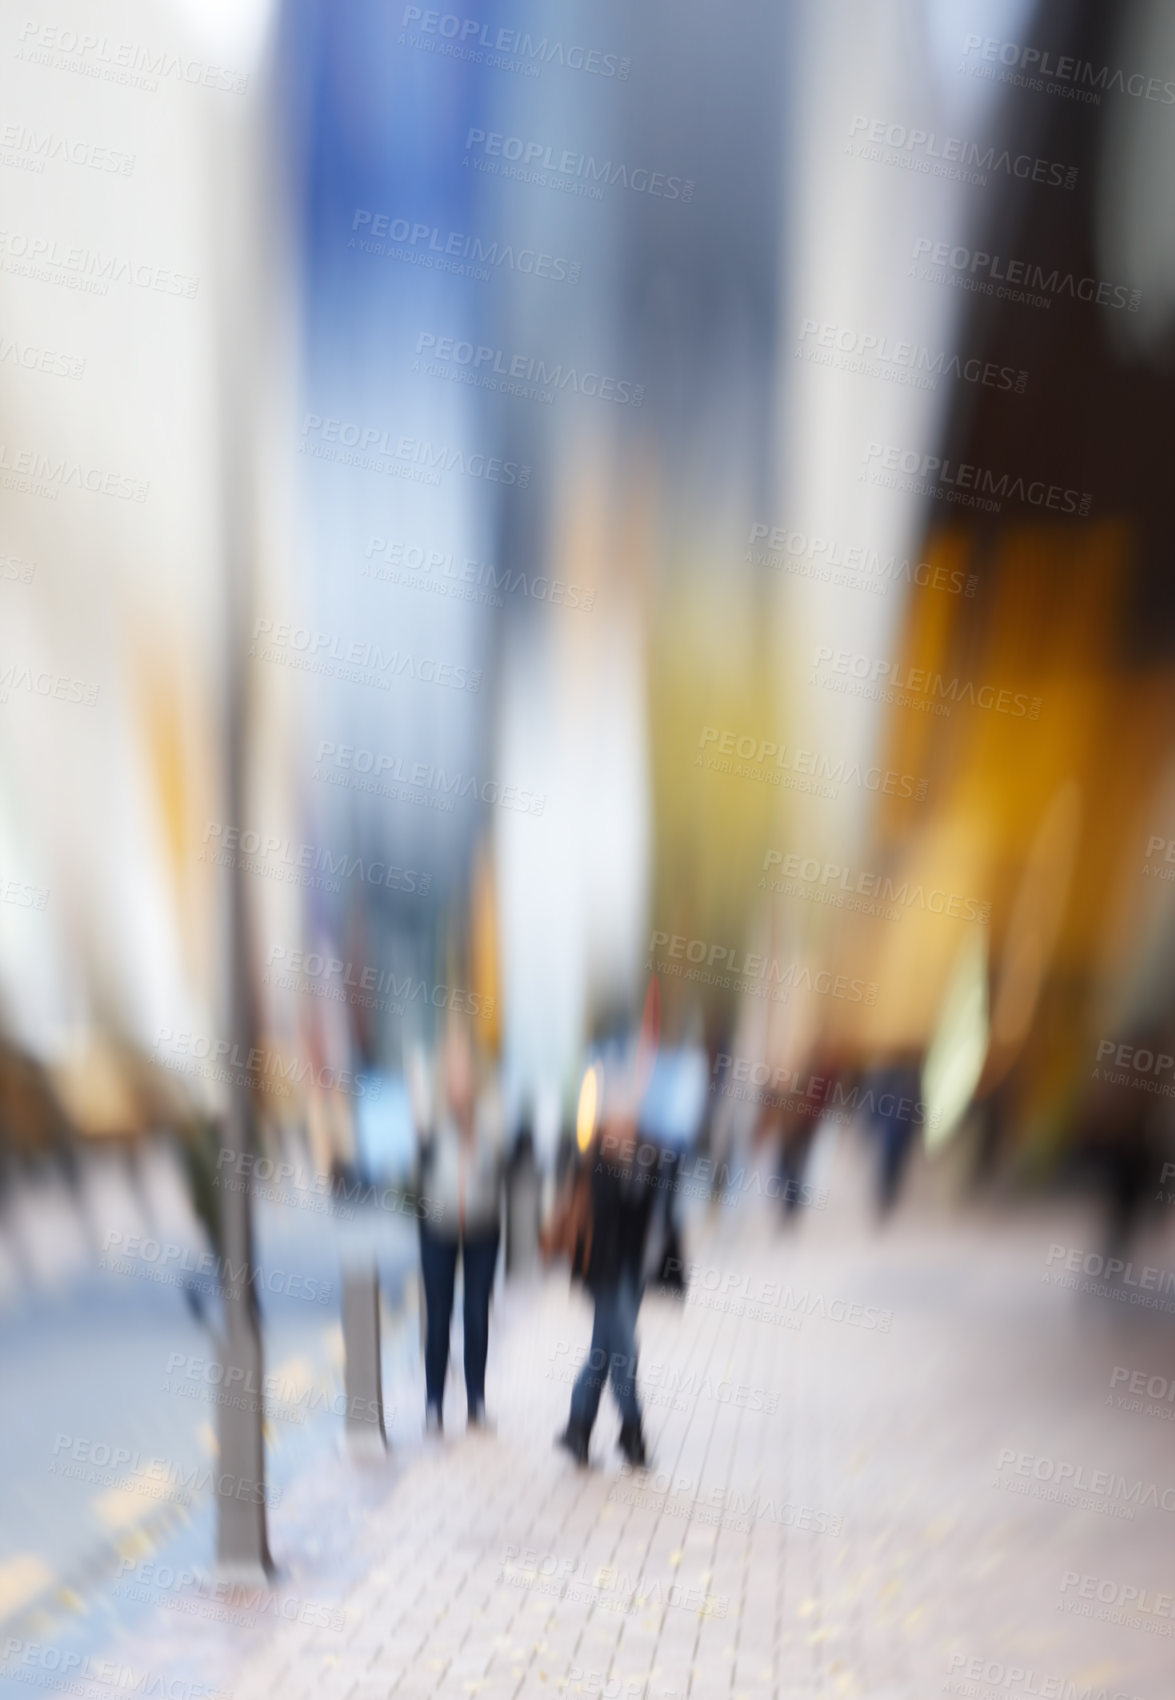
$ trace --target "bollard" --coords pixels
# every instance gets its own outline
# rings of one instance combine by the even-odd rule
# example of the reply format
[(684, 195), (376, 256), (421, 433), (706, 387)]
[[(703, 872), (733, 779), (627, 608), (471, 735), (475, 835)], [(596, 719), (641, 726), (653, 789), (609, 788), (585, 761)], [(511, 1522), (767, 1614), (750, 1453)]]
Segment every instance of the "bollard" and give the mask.
[[(220, 1469), (216, 1485), (217, 1523), (217, 1571), (221, 1579), (264, 1586), (276, 1573), (268, 1542), (267, 1507), (271, 1499), (266, 1485), (262, 1403), (261, 1399), (226, 1400), (219, 1408), (218, 1439)], [(226, 1189), (220, 1202), (223, 1243), (225, 1333), (219, 1355), (226, 1383), (254, 1389), (264, 1385), (263, 1351), (256, 1289), (250, 1182), (247, 1177), (241, 1190)], [(253, 1147), (252, 1112), (247, 1092), (235, 1081), (230, 1091), (230, 1109), (221, 1132), (221, 1156), (238, 1157)]]
[(344, 1376), (346, 1403), (345, 1433), (348, 1450), (356, 1456), (383, 1458), (387, 1449), (382, 1393), (379, 1284), (375, 1266), (365, 1270), (344, 1272), (342, 1296), (342, 1323), (345, 1355)]

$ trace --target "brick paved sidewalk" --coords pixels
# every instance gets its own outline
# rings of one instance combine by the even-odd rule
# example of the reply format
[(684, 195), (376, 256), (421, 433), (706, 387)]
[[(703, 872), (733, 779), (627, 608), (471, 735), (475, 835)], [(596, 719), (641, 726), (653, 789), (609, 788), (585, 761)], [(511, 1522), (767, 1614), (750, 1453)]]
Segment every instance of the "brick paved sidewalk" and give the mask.
[[(1160, 1615), (1111, 1622), (1080, 1579), (1175, 1592), (1171, 1562), (1175, 1476), (1171, 1423), (1112, 1404), (1115, 1367), (1173, 1371), (1168, 1319), (1052, 1283), (1049, 1244), (1096, 1245), (1082, 1215), (907, 1215), (879, 1233), (863, 1213), (816, 1214), (785, 1231), (761, 1208), (694, 1225), (690, 1302), (648, 1298), (641, 1315), (641, 1378), (655, 1467), (645, 1476), (623, 1472), (614, 1446), (619, 1419), (606, 1393), (586, 1473), (552, 1445), (591, 1326), (587, 1304), (560, 1274), (505, 1289), (494, 1309), (488, 1394), (499, 1432), (466, 1436), (461, 1388), (449, 1388), (445, 1442), (424, 1442), (419, 1357), (397, 1372), (389, 1464), (369, 1471), (332, 1459), (273, 1522), (274, 1551), (291, 1568), (286, 1586), (337, 1606), (334, 1624), (283, 1622), (245, 1641), (221, 1628), (202, 1642), (209, 1673), (238, 1700), (355, 1700), (558, 1695), (922, 1697), (1126, 1694), (1165, 1700), (1173, 1660)], [(1121, 1474), (1124, 1486), (1069, 1501), (1054, 1484), (1077, 1469)], [(144, 1629), (138, 1657), (167, 1669), (169, 1628)], [(1152, 1247), (1146, 1262), (1175, 1265)]]

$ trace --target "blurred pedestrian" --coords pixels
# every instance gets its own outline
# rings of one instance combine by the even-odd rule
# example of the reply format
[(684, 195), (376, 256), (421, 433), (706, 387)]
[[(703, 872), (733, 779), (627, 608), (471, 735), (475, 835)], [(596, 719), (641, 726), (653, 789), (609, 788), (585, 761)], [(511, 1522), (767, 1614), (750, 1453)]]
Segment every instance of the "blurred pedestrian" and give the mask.
[(872, 1106), (870, 1114), (879, 1142), (876, 1199), (878, 1214), (882, 1219), (891, 1214), (898, 1202), (916, 1141), (914, 1136), (923, 1124), (925, 1111), (921, 1101), (921, 1058), (912, 1054), (899, 1056), (868, 1074), (864, 1083)]
[[(1105, 1207), (1104, 1243), (1106, 1260), (1125, 1261), (1152, 1208), (1162, 1171), (1162, 1150), (1168, 1121), (1164, 1100), (1139, 1089), (1135, 1071), (1102, 1065), (1094, 1069), (1094, 1082), (1077, 1117), (1077, 1150), (1095, 1166)], [(1156, 1064), (1156, 1081), (1173, 1048), (1169, 1024), (1140, 1024), (1114, 1043), (1112, 1056), (1146, 1057)]]
[(503, 1153), (500, 1121), (488, 1094), (478, 1096), (472, 1041), (467, 1028), (454, 1022), (448, 1031), (443, 1056), (443, 1092), (440, 1106), (421, 1136), (420, 1173), (420, 1240), (425, 1309), (426, 1430), (441, 1435), (457, 1263), (460, 1256), (463, 1283), (464, 1367), (469, 1428), (486, 1429), (485, 1382), (491, 1293), (499, 1249)]
[(590, 1350), (573, 1387), (568, 1424), (557, 1440), (581, 1466), (587, 1464), (591, 1434), (605, 1384), (609, 1380), (622, 1418), (618, 1447), (630, 1465), (645, 1467), (647, 1456), (637, 1384), (636, 1322), (643, 1291), (643, 1263), (654, 1189), (646, 1169), (636, 1162), (636, 1118), (632, 1110), (618, 1109), (608, 1116), (581, 1159), (555, 1224), (543, 1243), (548, 1252), (564, 1249), (571, 1254), (573, 1273), (583, 1279), (595, 1303)]

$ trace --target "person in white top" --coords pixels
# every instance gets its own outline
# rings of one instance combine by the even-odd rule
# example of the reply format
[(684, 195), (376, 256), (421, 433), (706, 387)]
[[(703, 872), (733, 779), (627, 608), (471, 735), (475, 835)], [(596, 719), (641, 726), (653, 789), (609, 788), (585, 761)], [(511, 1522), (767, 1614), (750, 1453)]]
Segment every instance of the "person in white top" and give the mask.
[(443, 1057), (444, 1099), (426, 1128), (420, 1130), (421, 1262), (426, 1314), (426, 1428), (437, 1435), (443, 1430), (443, 1396), (449, 1356), (450, 1330), (458, 1255), (462, 1261), (464, 1294), (464, 1366), (469, 1427), (485, 1428), (485, 1372), (488, 1346), (489, 1306), (499, 1247), (503, 1157), (501, 1126), (488, 1095), (478, 1098), (471, 1036), (465, 1026), (453, 1022), (447, 1032)]

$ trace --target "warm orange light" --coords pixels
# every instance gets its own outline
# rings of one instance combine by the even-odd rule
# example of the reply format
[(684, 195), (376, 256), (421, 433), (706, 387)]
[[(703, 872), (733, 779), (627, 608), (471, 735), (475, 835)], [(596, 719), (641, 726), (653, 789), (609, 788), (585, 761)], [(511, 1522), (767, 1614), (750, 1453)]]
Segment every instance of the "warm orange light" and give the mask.
[(579, 1097), (577, 1116), (577, 1145), (580, 1152), (585, 1152), (590, 1144), (595, 1131), (600, 1097), (599, 1065), (592, 1065), (585, 1074)]

